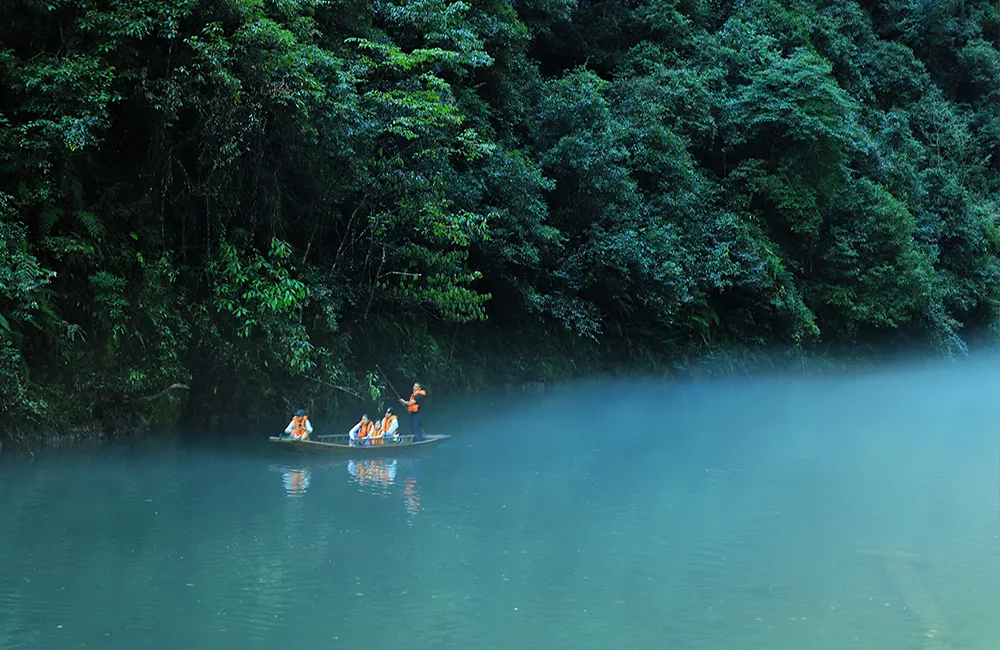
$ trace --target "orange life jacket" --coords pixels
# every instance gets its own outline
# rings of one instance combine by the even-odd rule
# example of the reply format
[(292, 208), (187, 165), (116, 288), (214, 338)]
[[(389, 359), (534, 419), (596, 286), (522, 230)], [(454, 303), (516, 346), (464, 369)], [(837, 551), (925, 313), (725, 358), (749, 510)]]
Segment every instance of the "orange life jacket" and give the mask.
[(370, 440), (370, 444), (375, 445), (384, 444), (384, 432), (381, 427), (381, 422), (375, 423), (373, 421), (373, 430), (369, 436)]
[(397, 420), (397, 416), (391, 415), (383, 418), (380, 429), (383, 433), (383, 434), (388, 432), (393, 421)]
[(297, 437), (301, 437), (308, 432), (307, 431), (305, 426), (309, 416), (293, 416), (293, 420), (294, 426), (293, 434)]
[(374, 428), (374, 422), (370, 421), (366, 424), (360, 422), (360, 427), (357, 435), (360, 438), (366, 438), (373, 432)]
[[(419, 412), (419, 406), (416, 402), (407, 405), (407, 410), (413, 413)], [(417, 395), (426, 396), (426, 392), (422, 389), (415, 392), (411, 395), (410, 400), (412, 403)]]

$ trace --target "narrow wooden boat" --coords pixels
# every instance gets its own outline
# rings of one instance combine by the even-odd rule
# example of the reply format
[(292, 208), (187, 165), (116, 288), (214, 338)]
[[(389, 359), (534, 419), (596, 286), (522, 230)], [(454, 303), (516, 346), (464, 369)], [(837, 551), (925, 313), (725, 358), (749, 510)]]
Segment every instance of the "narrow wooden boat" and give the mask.
[(295, 440), (284, 437), (270, 437), (269, 440), (273, 443), (287, 446), (288, 449), (310, 454), (321, 453), (356, 453), (360, 455), (392, 453), (418, 448), (427, 448), (450, 438), (450, 435), (425, 435), (421, 441), (414, 443), (412, 435), (402, 435), (397, 443), (387, 438), (383, 444), (373, 445), (362, 445), (350, 446), (349, 441), (349, 436), (345, 434), (338, 435), (321, 435), (309, 440)]

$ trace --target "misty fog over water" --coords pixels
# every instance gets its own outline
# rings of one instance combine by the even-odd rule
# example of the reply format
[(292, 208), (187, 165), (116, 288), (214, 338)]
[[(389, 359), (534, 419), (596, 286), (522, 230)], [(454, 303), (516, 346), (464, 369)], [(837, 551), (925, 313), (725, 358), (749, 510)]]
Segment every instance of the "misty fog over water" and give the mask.
[[(376, 648), (649, 648), (653, 649), (992, 648), (1000, 645), (1000, 363), (987, 358), (822, 377), (660, 382), (595, 381), (564, 385), (540, 394), (437, 399), (424, 420), (427, 431), (455, 436), (440, 447), (415, 454), (304, 457), (266, 443), (267, 430), (246, 432), (243, 446), (171, 440), (2, 458), (0, 468), (0, 648)], [(348, 412), (313, 424), (337, 429), (354, 416)]]

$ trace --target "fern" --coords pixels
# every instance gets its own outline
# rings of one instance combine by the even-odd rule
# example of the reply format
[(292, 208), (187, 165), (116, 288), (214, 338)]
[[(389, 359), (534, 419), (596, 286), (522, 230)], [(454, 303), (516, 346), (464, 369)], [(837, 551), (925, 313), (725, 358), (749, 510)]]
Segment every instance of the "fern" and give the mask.
[(39, 217), (39, 225), (41, 234), (46, 236), (50, 234), (64, 212), (62, 208), (50, 206), (43, 209)]
[(99, 240), (104, 236), (105, 230), (100, 218), (92, 213), (83, 211), (76, 211), (75, 215), (80, 224), (83, 225), (89, 235), (93, 238)]
[(44, 284), (47, 278), (35, 258), (27, 256), (24, 256), (19, 259), (14, 259), (13, 269), (14, 273), (10, 277), (15, 283), (12, 288), (18, 293), (27, 294)]
[(86, 340), (85, 333), (81, 325), (75, 324), (65, 323), (66, 333), (71, 342), (75, 342), (78, 335), (84, 343)]
[[(81, 210), (72, 212), (77, 221), (85, 230), (90, 237), (96, 240), (102, 239), (106, 231), (100, 218), (93, 213)], [(42, 210), (39, 216), (39, 223), (40, 233), (44, 236), (50, 235), (60, 219), (66, 213), (63, 208), (48, 206)]]

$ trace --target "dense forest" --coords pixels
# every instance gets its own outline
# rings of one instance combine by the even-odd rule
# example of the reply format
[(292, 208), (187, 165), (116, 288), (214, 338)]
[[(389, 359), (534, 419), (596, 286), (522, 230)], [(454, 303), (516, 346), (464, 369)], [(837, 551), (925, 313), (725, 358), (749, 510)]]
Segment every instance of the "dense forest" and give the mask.
[(25, 445), (51, 431), (123, 432), (149, 425), (282, 418), (302, 404), (320, 413), (387, 390), (376, 364), (402, 389), (419, 376), (437, 391), (560, 378), (600, 371), (679, 369), (694, 359), (736, 350), (789, 350), (806, 354), (905, 345), (956, 355), (1000, 321), (1000, 8), (986, 0), (3, 0), (0, 17), (0, 426), (8, 440)]

